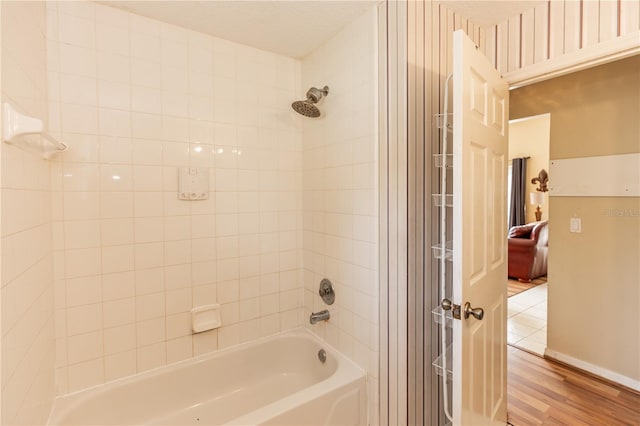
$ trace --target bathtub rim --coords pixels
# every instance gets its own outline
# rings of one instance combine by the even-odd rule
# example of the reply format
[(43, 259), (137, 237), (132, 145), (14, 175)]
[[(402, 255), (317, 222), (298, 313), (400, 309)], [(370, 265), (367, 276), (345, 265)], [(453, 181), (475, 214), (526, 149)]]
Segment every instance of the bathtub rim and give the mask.
[[(51, 426), (59, 426), (67, 414), (89, 398), (96, 396), (108, 389), (122, 386), (167, 372), (175, 371), (190, 366), (194, 366), (228, 354), (241, 351), (271, 341), (293, 337), (310, 341), (320, 346), (336, 358), (337, 364), (336, 369), (330, 376), (309, 386), (238, 417), (243, 418), (250, 416), (254, 413), (276, 408), (278, 413), (286, 411), (286, 403), (305, 395), (311, 395), (323, 388), (327, 393), (363, 378), (365, 385), (365, 392), (367, 392), (368, 373), (349, 358), (319, 336), (306, 327), (299, 327), (256, 339), (157, 367), (90, 387), (59, 396), (55, 398), (46, 425)], [(55, 420), (59, 423), (51, 423)], [(366, 399), (368, 405), (368, 394)]]

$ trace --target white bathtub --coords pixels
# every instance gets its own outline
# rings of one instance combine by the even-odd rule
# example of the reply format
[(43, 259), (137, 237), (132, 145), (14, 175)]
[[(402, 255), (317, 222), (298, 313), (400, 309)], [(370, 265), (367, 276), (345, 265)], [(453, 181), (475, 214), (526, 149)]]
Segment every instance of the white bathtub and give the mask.
[[(367, 409), (365, 373), (349, 360), (306, 330), (301, 329), (216, 352), (119, 380), (57, 399), (50, 420), (49, 425), (136, 425), (145, 424), (168, 425), (365, 425)], [(322, 363), (317, 356), (320, 349), (326, 350), (326, 362)]]

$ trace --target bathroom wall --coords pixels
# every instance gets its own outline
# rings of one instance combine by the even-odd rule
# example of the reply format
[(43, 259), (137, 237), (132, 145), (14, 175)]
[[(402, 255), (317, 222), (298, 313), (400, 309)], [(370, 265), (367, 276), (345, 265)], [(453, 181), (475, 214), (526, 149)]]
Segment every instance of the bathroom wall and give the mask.
[[(367, 371), (369, 375), (370, 419), (372, 424), (377, 424), (378, 402), (378, 299), (377, 124), (377, 56), (376, 11), (373, 7), (302, 61), (302, 88), (329, 86), (329, 95), (318, 104), (324, 115), (318, 119), (304, 119), (303, 124), (303, 190), (305, 324)], [(328, 307), (317, 294), (321, 278), (330, 278), (335, 288), (336, 302)], [(330, 310), (331, 320), (311, 326), (308, 320), (311, 311)]]
[[(2, 211), (1, 243), (2, 259), (0, 299), (2, 303), (1, 334), (1, 388), (2, 424), (45, 424), (54, 396), (54, 314), (53, 251), (52, 247), (49, 169), (51, 163), (40, 156), (37, 138), (30, 140), (33, 148), (26, 148), (22, 145), (1, 143), (1, 183)], [(43, 2), (1, 2), (2, 57), (2, 102), (9, 102), (23, 113), (46, 120), (47, 116), (47, 104), (45, 38), (45, 6)]]
[[(186, 30), (90, 2), (48, 2), (49, 106), (51, 125), (70, 149), (52, 171), (56, 290), (57, 394), (73, 391), (300, 325), (302, 318), (302, 218), (301, 121), (288, 104), (300, 96), (300, 61)], [(185, 201), (177, 199), (177, 170), (186, 166), (207, 168), (209, 175), (209, 200)], [(223, 326), (217, 330), (192, 335), (190, 308), (220, 302)]]

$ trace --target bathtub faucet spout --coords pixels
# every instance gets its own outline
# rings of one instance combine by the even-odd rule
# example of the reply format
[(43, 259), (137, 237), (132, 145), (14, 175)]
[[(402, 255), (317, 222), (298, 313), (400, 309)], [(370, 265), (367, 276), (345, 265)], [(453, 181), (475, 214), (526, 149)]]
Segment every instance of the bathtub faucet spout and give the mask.
[(320, 321), (325, 321), (329, 320), (330, 316), (330, 312), (327, 310), (323, 310), (323, 311), (312, 313), (310, 316), (310, 322), (311, 324), (315, 324)]

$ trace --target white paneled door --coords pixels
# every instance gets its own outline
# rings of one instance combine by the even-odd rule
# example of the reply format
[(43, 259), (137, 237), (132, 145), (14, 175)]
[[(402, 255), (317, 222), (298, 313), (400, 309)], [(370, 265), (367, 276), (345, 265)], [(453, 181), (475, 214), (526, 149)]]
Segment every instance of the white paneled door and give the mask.
[(454, 196), (453, 233), (453, 302), (460, 305), (460, 321), (454, 321), (453, 336), (453, 413), (455, 425), (480, 425), (505, 424), (507, 419), (506, 404), (506, 301), (507, 251), (506, 188), (508, 120), (508, 86), (484, 55), (462, 30), (454, 32), (453, 113)]

